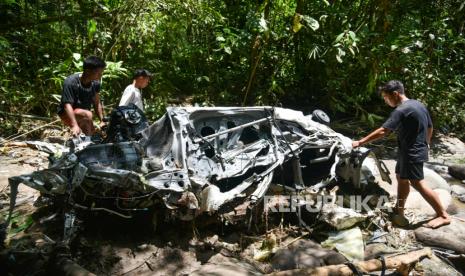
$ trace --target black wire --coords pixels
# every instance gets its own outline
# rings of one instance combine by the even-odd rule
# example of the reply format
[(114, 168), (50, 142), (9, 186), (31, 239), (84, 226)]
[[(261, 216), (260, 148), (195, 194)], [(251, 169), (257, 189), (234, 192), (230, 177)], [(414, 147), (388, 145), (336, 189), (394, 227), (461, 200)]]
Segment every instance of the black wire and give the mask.
[(346, 262), (345, 265), (346, 265), (351, 269), (354, 274), (355, 275), (359, 276), (363, 276), (363, 275), (358, 269), (352, 262)]
[(159, 190), (151, 192), (151, 193), (140, 196), (131, 197), (127, 197), (113, 196), (115, 197), (107, 196), (100, 196), (90, 193), (87, 191), (81, 186), (79, 186), (83, 191), (86, 195), (88, 195), (97, 199), (113, 199), (132, 200), (139, 199), (151, 196), (157, 193), (162, 191), (163, 190)]

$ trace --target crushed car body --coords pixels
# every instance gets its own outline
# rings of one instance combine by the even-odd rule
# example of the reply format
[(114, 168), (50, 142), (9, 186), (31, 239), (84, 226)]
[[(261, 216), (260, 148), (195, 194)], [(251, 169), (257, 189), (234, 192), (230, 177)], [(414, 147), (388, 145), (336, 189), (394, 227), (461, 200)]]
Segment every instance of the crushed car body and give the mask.
[[(63, 198), (69, 206), (79, 209), (106, 211), (124, 217), (130, 217), (133, 212), (141, 210), (153, 210), (157, 212), (168, 212), (183, 220), (191, 220), (200, 214), (223, 214), (246, 202), (251, 207), (262, 199), (272, 183), (277, 183), (290, 190), (319, 189), (335, 181), (362, 190), (375, 181), (371, 173), (373, 167), (365, 162), (370, 152), (366, 149), (352, 150), (351, 139), (334, 131), (326, 125), (326, 115), (319, 110), (305, 117), (302, 112), (289, 109), (269, 107), (170, 107), (164, 116), (150, 126), (141, 111), (132, 106), (116, 108), (112, 113), (106, 138), (77, 137), (70, 142), (69, 151), (57, 158), (52, 156), (49, 168), (29, 174), (9, 178), (12, 195), (10, 205), (13, 209), (18, 185), (22, 183), (40, 191), (42, 195), (57, 199)], [(375, 166), (384, 171), (377, 160), (373, 158)]]

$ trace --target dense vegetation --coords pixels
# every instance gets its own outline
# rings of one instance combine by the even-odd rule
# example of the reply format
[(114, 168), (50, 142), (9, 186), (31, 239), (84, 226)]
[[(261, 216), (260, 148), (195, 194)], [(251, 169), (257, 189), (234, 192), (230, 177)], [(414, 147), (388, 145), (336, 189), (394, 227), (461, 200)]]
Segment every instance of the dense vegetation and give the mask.
[(134, 68), (144, 67), (155, 73), (152, 84), (144, 91), (148, 113), (152, 119), (162, 114), (166, 105), (188, 101), (204, 105), (280, 105), (308, 111), (317, 106), (333, 114), (355, 115), (374, 125), (388, 110), (376, 94), (376, 85), (393, 78), (402, 80), (406, 86), (408, 95), (426, 103), (432, 112), (436, 125), (453, 130), (463, 129), (465, 122), (464, 96), (465, 88), (465, 9), (463, 0), (416, 1), (400, 0), (329, 0), (315, 1), (293, 0), (187, 0), (183, 1), (173, 0), (0, 0), (0, 111), (51, 116), (55, 114), (63, 80), (69, 74), (80, 70), (82, 60), (86, 55), (94, 54), (104, 58), (109, 64), (103, 79), (103, 97), (105, 105), (116, 104)]

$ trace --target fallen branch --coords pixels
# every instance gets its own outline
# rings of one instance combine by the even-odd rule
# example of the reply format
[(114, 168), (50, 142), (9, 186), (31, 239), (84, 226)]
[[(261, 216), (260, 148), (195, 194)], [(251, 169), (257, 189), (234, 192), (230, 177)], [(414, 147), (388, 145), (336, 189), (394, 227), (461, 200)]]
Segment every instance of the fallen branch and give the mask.
[(310, 234), (311, 233), (307, 232), (300, 236), (285, 244), (279, 247), (279, 249), (288, 247), (290, 245), (306, 236)]
[(23, 148), (28, 147), (28, 146), (26, 142), (10, 141), (12, 142), (2, 142), (5, 147), (19, 147)]
[(57, 123), (61, 121), (61, 119), (58, 119), (51, 122), (33, 129), (25, 133), (21, 134), (18, 135), (1, 142), (0, 143), (1, 144), (5, 145), (10, 142), (20, 137), (24, 136), (28, 134), (36, 131), (43, 128), (53, 124)]
[(145, 263), (152, 272), (153, 270), (153, 269), (149, 263), (148, 261), (153, 257), (156, 257), (158, 252), (158, 248), (156, 251), (151, 254), (138, 265), (133, 268), (130, 269), (123, 273), (119, 274), (120, 276), (125, 275), (138, 269), (144, 265)]
[(18, 117), (30, 119), (41, 120), (46, 121), (50, 121), (53, 119), (49, 117), (45, 117), (33, 115), (21, 114), (17, 114), (6, 112), (0, 111), (0, 114), (2, 114), (6, 116), (14, 117)]
[[(410, 252), (401, 255), (389, 256), (385, 258), (386, 269), (395, 269), (403, 275), (408, 275), (409, 270), (414, 263), (425, 257), (431, 258), (432, 252), (431, 248), (423, 248), (423, 249)], [(345, 276), (354, 275), (352, 270), (347, 264), (340, 264), (314, 268), (306, 268), (283, 271), (269, 274), (275, 276), (285, 276), (308, 275), (316, 275), (321, 276), (338, 275)], [(362, 261), (353, 263), (360, 272), (367, 273), (382, 270), (382, 262), (378, 259), (371, 259), (373, 260)]]

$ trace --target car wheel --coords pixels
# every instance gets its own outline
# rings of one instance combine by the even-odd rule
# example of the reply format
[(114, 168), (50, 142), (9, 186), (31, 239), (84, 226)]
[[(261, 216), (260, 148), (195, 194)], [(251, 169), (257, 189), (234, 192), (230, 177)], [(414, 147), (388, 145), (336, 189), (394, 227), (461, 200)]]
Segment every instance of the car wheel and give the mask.
[(327, 125), (330, 123), (330, 119), (329, 117), (324, 111), (317, 109), (318, 110), (314, 110), (312, 114), (312, 120), (313, 120), (319, 123)]

